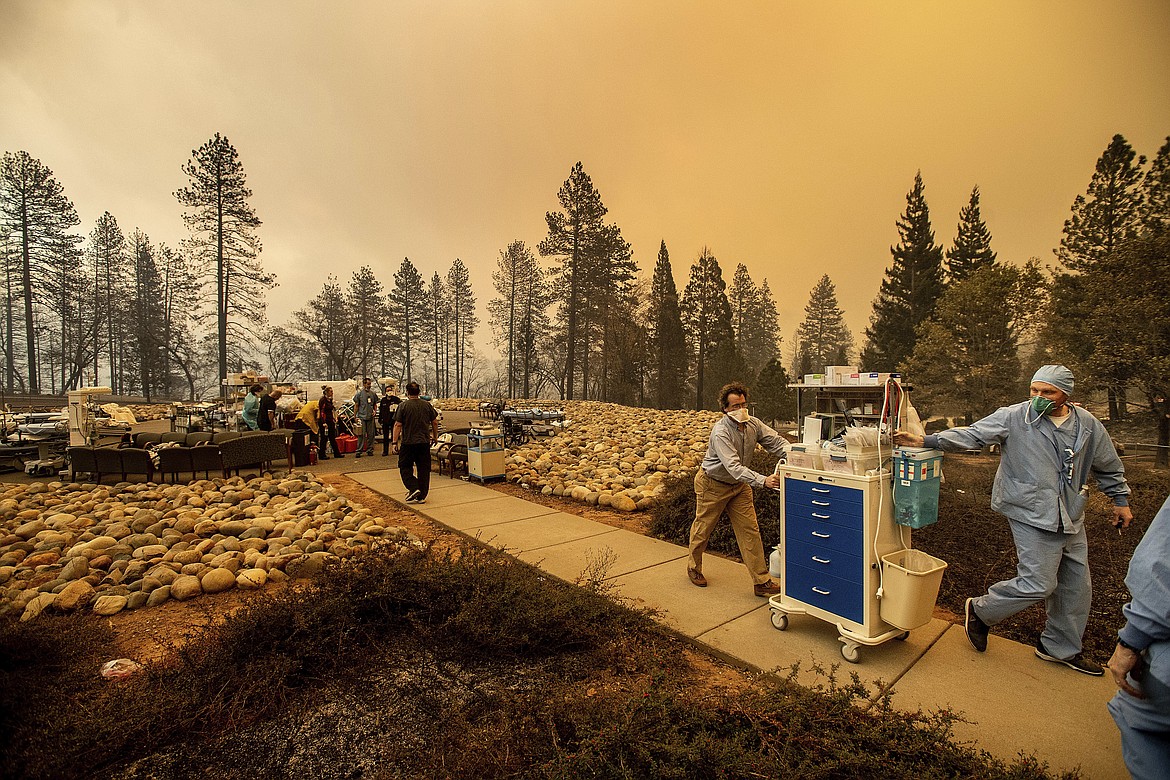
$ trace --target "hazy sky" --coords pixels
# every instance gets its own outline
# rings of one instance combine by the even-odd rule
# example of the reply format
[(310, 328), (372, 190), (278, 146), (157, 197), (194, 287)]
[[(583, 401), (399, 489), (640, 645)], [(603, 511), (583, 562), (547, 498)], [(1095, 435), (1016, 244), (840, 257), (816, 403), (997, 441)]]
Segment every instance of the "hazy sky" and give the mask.
[(180, 168), (216, 131), (228, 137), (240, 154), (262, 225), (263, 263), (281, 282), (269, 298), (269, 318), (281, 325), (335, 273), (343, 283), (362, 265), (371, 265), (388, 286), (404, 255), (428, 278), (460, 257), (470, 268), (483, 322), (476, 341), (487, 348), (490, 275), (501, 250), (518, 238), (534, 247), (546, 235), (544, 213), (558, 208), (556, 192), (580, 159), (648, 277), (664, 238), (681, 289), (702, 246), (710, 246), (728, 280), (742, 262), (758, 284), (767, 278), (778, 300), (786, 347), (817, 279), (828, 272), (859, 341), (897, 234), (895, 225), (916, 171), (922, 171), (937, 242), (949, 247), (973, 185), (981, 189), (983, 214), (1001, 259), (1051, 261), (1073, 198), (1085, 190), (1097, 159), (1116, 132), (1150, 158), (1170, 133), (1170, 1), (976, 2), (642, 2), (638, 0), (405, 2), (221, 2), (0, 0), (0, 150), (25, 150), (51, 168), (78, 209), (86, 235), (103, 211), (173, 247), (186, 234), (173, 193), (187, 182)]

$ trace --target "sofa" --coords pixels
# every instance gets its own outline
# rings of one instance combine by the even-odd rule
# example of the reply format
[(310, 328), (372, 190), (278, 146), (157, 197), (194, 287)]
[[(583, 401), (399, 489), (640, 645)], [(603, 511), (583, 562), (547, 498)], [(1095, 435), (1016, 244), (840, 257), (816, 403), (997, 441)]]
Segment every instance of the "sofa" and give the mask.
[(127, 481), (130, 475), (143, 475), (148, 482), (154, 478), (155, 468), (149, 453), (144, 449), (128, 447), (108, 447), (71, 446), (66, 450), (69, 457), (71, 479), (76, 481), (78, 473), (86, 473), (92, 475), (95, 481), (101, 483), (105, 475), (119, 475), (122, 481)]
[[(286, 462), (291, 469), (290, 441), (293, 431), (285, 428), (272, 431), (223, 431), (213, 434), (207, 432), (177, 433), (136, 433), (125, 450), (135, 449), (144, 452), (155, 445), (158, 462), (156, 470), (162, 479), (178, 482), (180, 474), (191, 474), (193, 479), (200, 475), (209, 478), (214, 474), (221, 474), (225, 477), (251, 467), (269, 469), (274, 462)], [(171, 446), (157, 447), (160, 443)]]

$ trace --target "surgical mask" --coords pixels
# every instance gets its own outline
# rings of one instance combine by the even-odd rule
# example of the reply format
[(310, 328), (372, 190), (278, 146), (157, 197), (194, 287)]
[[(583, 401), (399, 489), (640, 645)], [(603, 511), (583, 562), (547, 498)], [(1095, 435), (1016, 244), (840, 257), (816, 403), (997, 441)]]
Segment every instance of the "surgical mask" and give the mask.
[(1030, 420), (1028, 418), (1028, 414), (1025, 415), (1025, 424), (1031, 425), (1036, 423), (1044, 416), (1049, 414), (1060, 406), (1051, 400), (1043, 396), (1038, 395), (1031, 397), (1030, 401), (1029, 412), (1034, 413), (1035, 417)]
[(725, 413), (733, 420), (738, 423), (746, 423), (749, 419), (749, 414), (746, 408), (736, 409)]

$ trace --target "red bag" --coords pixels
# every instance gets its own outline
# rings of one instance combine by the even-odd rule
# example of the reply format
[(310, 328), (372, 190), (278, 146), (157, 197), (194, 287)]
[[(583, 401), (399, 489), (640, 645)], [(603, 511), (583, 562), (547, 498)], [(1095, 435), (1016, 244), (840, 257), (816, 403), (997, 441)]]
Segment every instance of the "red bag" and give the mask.
[(336, 440), (339, 451), (343, 454), (353, 453), (357, 451), (358, 437), (348, 434), (337, 435)]

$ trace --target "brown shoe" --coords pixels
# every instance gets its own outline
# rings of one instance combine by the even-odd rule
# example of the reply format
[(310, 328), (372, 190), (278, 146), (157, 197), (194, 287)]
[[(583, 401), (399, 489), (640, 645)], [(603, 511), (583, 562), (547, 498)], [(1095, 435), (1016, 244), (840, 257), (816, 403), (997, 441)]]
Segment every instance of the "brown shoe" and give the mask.
[(699, 587), (706, 587), (708, 583), (703, 574), (699, 571), (692, 568), (688, 568), (687, 573), (690, 580), (693, 584)]
[(780, 585), (772, 579), (767, 582), (754, 585), (754, 592), (757, 597), (767, 597), (781, 593)]

